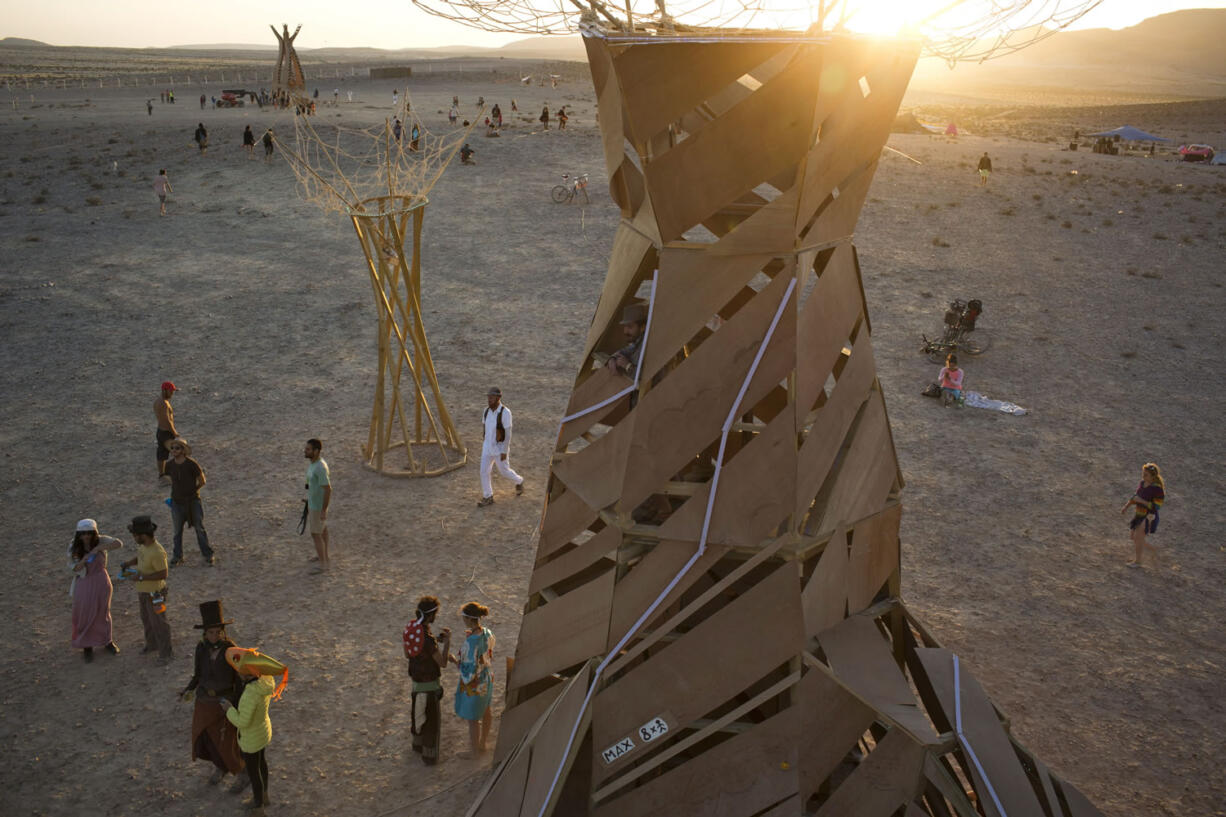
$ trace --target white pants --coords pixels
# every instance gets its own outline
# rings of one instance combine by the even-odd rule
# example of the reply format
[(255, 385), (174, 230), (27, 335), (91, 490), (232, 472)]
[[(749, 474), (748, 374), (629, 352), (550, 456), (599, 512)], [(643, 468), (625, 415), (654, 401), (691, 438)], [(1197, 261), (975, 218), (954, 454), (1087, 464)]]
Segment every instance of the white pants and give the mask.
[(493, 493), (491, 478), (493, 469), (495, 465), (502, 476), (518, 485), (523, 483), (524, 479), (511, 468), (508, 460), (503, 460), (498, 452), (488, 453), (483, 451), (481, 458), (480, 471), (482, 494), (484, 498), (492, 497)]

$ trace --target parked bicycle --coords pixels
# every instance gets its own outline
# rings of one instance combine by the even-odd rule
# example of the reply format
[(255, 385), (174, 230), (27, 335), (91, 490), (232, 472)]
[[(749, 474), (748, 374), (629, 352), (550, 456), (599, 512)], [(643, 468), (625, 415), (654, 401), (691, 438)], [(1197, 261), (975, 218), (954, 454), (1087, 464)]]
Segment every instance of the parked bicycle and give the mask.
[(571, 178), (570, 174), (562, 174), (563, 183), (553, 187), (551, 193), (553, 201), (557, 203), (571, 203), (580, 193), (584, 204), (590, 203), (586, 188), (588, 184), (588, 174), (584, 173)]
[(976, 321), (983, 311), (983, 303), (979, 300), (973, 299), (966, 302), (957, 299), (951, 303), (944, 317), (944, 329), (941, 337), (930, 340), (925, 334), (921, 350), (933, 364), (943, 365), (948, 354), (961, 352), (971, 356), (976, 356), (987, 350), (992, 339), (983, 329), (976, 329)]

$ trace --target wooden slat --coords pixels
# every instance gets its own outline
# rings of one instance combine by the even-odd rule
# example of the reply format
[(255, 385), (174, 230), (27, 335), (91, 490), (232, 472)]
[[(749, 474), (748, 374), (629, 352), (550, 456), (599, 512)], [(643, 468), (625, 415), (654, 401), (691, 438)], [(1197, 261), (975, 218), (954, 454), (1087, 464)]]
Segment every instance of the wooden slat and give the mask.
[[(603, 368), (593, 372), (575, 386), (567, 410), (567, 416), (597, 405), (632, 385), (632, 380), (621, 374), (616, 374)], [(559, 432), (558, 445), (565, 446), (615, 411), (624, 411), (629, 399), (628, 395), (622, 399), (563, 424)]]
[[(791, 514), (794, 503), (797, 448), (793, 417), (790, 412), (782, 412), (722, 469), (707, 541), (735, 546), (752, 547), (768, 536)], [(695, 540), (699, 538), (712, 484), (708, 483), (674, 513), (661, 527), (661, 535), (671, 538)]]
[(539, 561), (569, 542), (597, 519), (597, 511), (586, 504), (578, 494), (567, 490), (555, 499), (549, 500), (544, 511), (536, 558)]
[(802, 591), (805, 637), (809, 639), (842, 621), (846, 614), (846, 593), (848, 562), (848, 554), (845, 531), (838, 530), (833, 533), (814, 570)]
[(1064, 781), (1060, 781), (1061, 789), (1067, 802), (1070, 817), (1104, 817), (1103, 813), (1095, 806), (1076, 788)]
[[(1029, 780), (1016, 755), (992, 705), (985, 692), (963, 663), (960, 668), (962, 723), (962, 732), (978, 757), (997, 796), (1008, 814), (1041, 814), (1042, 810)], [(953, 684), (953, 655), (949, 650), (921, 648), (916, 653), (950, 724), (955, 724), (955, 698)], [(984, 780), (968, 757), (967, 773), (971, 775), (980, 806), (988, 817), (997, 817), (1001, 814), (995, 807)]]
[(838, 520), (863, 518), (882, 508), (897, 475), (897, 461), (890, 437), (881, 394), (876, 390), (870, 397), (851, 432), (851, 444), (833, 476), (834, 482), (818, 524), (810, 533), (819, 535), (834, 527)]
[[(1039, 779), (1043, 797), (1048, 807), (1043, 813), (1052, 817), (1067, 817), (1061, 805), (1053, 785), (1049, 769), (1037, 758), (1031, 755), (1030, 760), (1034, 765), (1036, 774)], [(1019, 748), (1015, 740), (1010, 739), (1016, 749)]]
[(523, 801), (530, 763), (530, 753), (526, 749), (511, 757), (507, 765), (500, 773), (488, 791), (481, 794), (477, 797), (467, 813), (466, 817), (504, 817), (508, 815), (518, 814)]
[(707, 43), (662, 42), (651, 47), (627, 49), (613, 60), (613, 67), (625, 92), (626, 130), (632, 141), (639, 145), (715, 93), (789, 46), (785, 43), (741, 42)]
[(733, 255), (772, 253), (780, 254), (796, 246), (796, 208), (798, 200), (798, 189), (793, 186), (785, 190), (777, 197), (720, 238), (708, 251), (714, 257)]
[(614, 526), (607, 526), (586, 542), (558, 557), (534, 568), (528, 589), (530, 595), (538, 592), (582, 571), (603, 557), (614, 556), (621, 542), (622, 531)]
[(799, 412), (801, 419), (812, 408), (864, 308), (852, 248), (848, 245), (835, 248), (812, 291), (802, 307), (797, 326), (799, 348), (806, 350), (798, 362), (797, 381), (797, 402), (801, 408)]
[[(613, 55), (604, 43), (594, 38), (582, 38), (586, 48), (596, 96), (597, 108), (600, 113), (602, 142), (606, 168), (611, 178), (625, 159), (625, 125), (622, 99), (623, 91), (613, 70)], [(627, 214), (627, 202), (617, 201), (623, 211), (623, 215)], [(611, 185), (610, 192), (618, 199)], [(628, 210), (633, 215), (633, 207)]]
[[(720, 207), (773, 176), (795, 166), (813, 142), (811, 115), (819, 74), (820, 57), (817, 49), (799, 52), (786, 68), (727, 112), (644, 168), (655, 207), (661, 237), (665, 242), (678, 237)], [(736, 156), (738, 161), (728, 162), (728, 156)]]
[[(720, 430), (789, 282), (784, 276), (778, 276), (644, 397), (628, 420), (621, 423), (604, 440), (618, 433), (633, 418), (636, 431), (624, 471), (625, 477), (618, 507), (629, 512), (720, 436)], [(794, 344), (773, 341), (763, 355), (757, 373), (745, 394), (743, 406), (750, 407), (787, 375), (794, 359)], [(787, 320), (781, 320), (781, 337), (792, 337)], [(616, 461), (610, 460), (609, 467), (616, 468)]]
[[(600, 692), (594, 702), (593, 738), (597, 753), (657, 716), (664, 717), (672, 728), (695, 721), (763, 676), (767, 668), (779, 665), (800, 652), (802, 644), (799, 586), (795, 566), (786, 563), (734, 600)], [(634, 751), (596, 772), (606, 776), (634, 757)], [(746, 645), (752, 645), (753, 661), (745, 660)], [(719, 672), (696, 672), (699, 667), (719, 667)], [(772, 621), (771, 628), (762, 628), (762, 621)]]
[(644, 357), (643, 367), (644, 373), (654, 373), (686, 343), (766, 265), (771, 256), (764, 255), (714, 259), (706, 252), (696, 247), (684, 248), (666, 248), (660, 251), (658, 292), (656, 297), (657, 313), (667, 315), (666, 319), (657, 320), (652, 328)]
[(874, 160), (842, 182), (839, 186), (839, 195), (823, 209), (807, 232), (803, 232), (800, 241), (807, 246), (817, 245), (836, 240), (854, 234), (856, 224), (879, 162)]
[[(584, 349), (583, 360), (587, 360), (600, 340), (612, 325), (620, 321), (622, 307), (634, 293), (646, 262), (652, 254), (653, 248), (650, 238), (623, 224), (618, 226), (610, 254), (604, 286), (591, 323)], [(566, 413), (571, 413), (583, 407), (571, 405)]]
[(806, 800), (815, 793), (875, 721), (874, 711), (847, 692), (836, 679), (825, 673), (810, 669), (796, 689), (797, 705), (794, 717), (802, 726), (798, 736), (798, 766), (800, 795)]
[(564, 684), (560, 682), (512, 708), (505, 708), (499, 719), (498, 738), (494, 753), (494, 763), (500, 763), (513, 751), (545, 711), (550, 708), (564, 689)]
[(913, 693), (901, 671), (894, 662), (888, 646), (871, 618), (852, 616), (839, 624), (819, 634), (818, 639), (836, 676), (857, 694), (902, 726), (917, 740), (924, 744), (939, 744), (938, 736), (920, 708)]
[[(797, 753), (798, 723), (793, 710), (789, 708), (741, 733), (641, 784), (627, 793), (599, 805), (593, 817), (646, 817), (666, 814), (672, 817), (707, 817), (711, 815), (731, 815), (752, 814), (797, 792)], [(604, 765), (598, 757), (596, 765)]]
[[(617, 582), (614, 593), (607, 649), (612, 650), (697, 550), (696, 542), (662, 540)], [(643, 626), (649, 631), (661, 617), (667, 614), (671, 605), (725, 555), (727, 548), (716, 545), (709, 546), (706, 552), (682, 578)]]
[(924, 747), (912, 740), (908, 734), (897, 729), (891, 729), (862, 763), (833, 793), (818, 811), (816, 817), (842, 817), (853, 814), (857, 817), (889, 817), (902, 805), (912, 800), (920, 790), (924, 760), (927, 754)]
[(517, 648), (514, 668), (508, 681), (508, 689), (518, 688), (603, 652), (606, 639), (615, 572), (612, 568), (604, 574), (558, 598), (529, 612), (523, 617)]
[(639, 412), (636, 411), (621, 421), (607, 433), (585, 448), (553, 464), (553, 474), (565, 483), (568, 490), (581, 498), (590, 508), (603, 509), (613, 504), (622, 494), (627, 458), (631, 444), (634, 440)]
[(878, 514), (857, 524), (853, 532), (848, 571), (849, 581), (847, 588), (848, 608), (854, 613), (867, 607), (892, 573), (899, 568), (899, 529), (902, 505), (894, 504)]
[(797, 498), (796, 513), (798, 518), (806, 511), (819, 489), (824, 483), (856, 418), (864, 409), (865, 402), (874, 396), (873, 385), (876, 380), (876, 372), (867, 337), (858, 340), (829, 400), (819, 411), (811, 429), (801, 446), (798, 459)]
[[(550, 802), (555, 802), (561, 791), (561, 781), (550, 798), (548, 793), (558, 766), (563, 767), (563, 774), (558, 777), (559, 781), (565, 780), (566, 772), (573, 763), (592, 711), (582, 707), (591, 678), (591, 662), (574, 677), (541, 724), (531, 746), (531, 760), (527, 784), (524, 791), (522, 805), (518, 812), (523, 817), (536, 817)], [(580, 726), (573, 744), (568, 749), (567, 742), (577, 722)], [(512, 810), (497, 816), (517, 813)]]
[(980, 817), (979, 813), (970, 800), (960, 781), (952, 775), (943, 763), (933, 756), (925, 757), (924, 772), (926, 778), (953, 807), (958, 817)]

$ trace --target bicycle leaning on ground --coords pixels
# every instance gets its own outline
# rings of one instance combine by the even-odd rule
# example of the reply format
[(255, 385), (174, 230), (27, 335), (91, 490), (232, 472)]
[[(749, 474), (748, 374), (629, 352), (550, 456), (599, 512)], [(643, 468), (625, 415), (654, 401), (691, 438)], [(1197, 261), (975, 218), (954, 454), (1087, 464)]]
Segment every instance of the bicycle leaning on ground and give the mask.
[(578, 194), (582, 194), (582, 200), (584, 204), (590, 203), (586, 189), (588, 182), (588, 174), (584, 173), (576, 176), (572, 179), (569, 174), (562, 174), (563, 183), (556, 185), (552, 188), (551, 195), (554, 202), (559, 203), (571, 203)]
[(933, 364), (943, 365), (948, 354), (961, 352), (971, 356), (976, 356), (987, 350), (991, 341), (990, 336), (982, 329), (976, 329), (976, 321), (983, 311), (982, 301), (975, 299), (965, 302), (958, 300), (952, 301), (944, 317), (944, 328), (942, 336), (931, 340), (924, 334), (922, 351)]

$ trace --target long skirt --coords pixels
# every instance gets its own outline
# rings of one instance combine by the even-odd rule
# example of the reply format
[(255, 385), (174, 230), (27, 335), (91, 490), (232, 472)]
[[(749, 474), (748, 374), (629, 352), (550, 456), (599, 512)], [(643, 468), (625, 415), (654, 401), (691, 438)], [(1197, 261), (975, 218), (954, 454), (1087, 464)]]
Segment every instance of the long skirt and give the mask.
[(107, 553), (99, 550), (87, 566), (85, 576), (76, 582), (73, 597), (72, 620), (72, 647), (77, 648), (90, 648), (107, 646), (112, 640), (112, 621), (110, 607), (113, 589), (107, 570)]
[(244, 766), (237, 742), (237, 729), (230, 723), (216, 699), (205, 696), (197, 696), (192, 721), (192, 760), (207, 760), (223, 771), (233, 774), (240, 772)]

